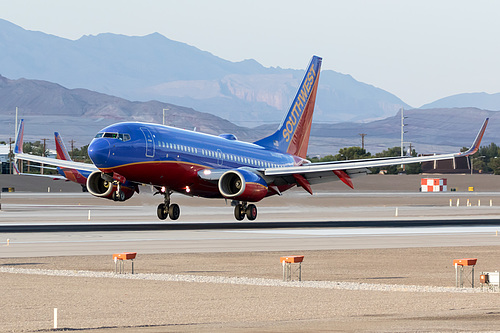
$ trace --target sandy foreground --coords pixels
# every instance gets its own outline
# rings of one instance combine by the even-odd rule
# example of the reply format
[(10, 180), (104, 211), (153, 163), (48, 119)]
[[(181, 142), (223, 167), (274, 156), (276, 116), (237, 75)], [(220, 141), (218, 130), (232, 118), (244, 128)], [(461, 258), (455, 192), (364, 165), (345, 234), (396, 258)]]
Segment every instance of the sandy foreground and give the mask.
[[(136, 273), (174, 274), (201, 276), (265, 278), (281, 281), (283, 272), (278, 257), (285, 255), (304, 254), (302, 281), (346, 281), (370, 285), (373, 290), (359, 290), (298, 287), (300, 281), (278, 286), (262, 286), (228, 283), (179, 282), (119, 279), (108, 277), (68, 277), (7, 273), (0, 273), (2, 300), (0, 304), (1, 332), (43, 331), (53, 328), (53, 308), (58, 308), (58, 328), (81, 331), (106, 332), (262, 331), (266, 332), (335, 331), (405, 332), (422, 331), (500, 331), (500, 293), (492, 292), (462, 293), (453, 288), (441, 288), (445, 291), (421, 290), (415, 293), (409, 286), (455, 287), (455, 271), (451, 261), (455, 258), (477, 257), (475, 284), (479, 286), (478, 273), (483, 270), (490, 271), (498, 267), (499, 246), (489, 247), (376, 249), (363, 250), (302, 251), (298, 253), (283, 253), (269, 252), (139, 255), (135, 262)], [(114, 272), (114, 264), (109, 256), (88, 256), (84, 257), (55, 257), (0, 259), (0, 268), (56, 270)], [(392, 286), (386, 291), (378, 291), (387, 285)], [(467, 270), (468, 280), (464, 283), (470, 287), (470, 277)], [(130, 274), (130, 266), (127, 262), (126, 270)]]

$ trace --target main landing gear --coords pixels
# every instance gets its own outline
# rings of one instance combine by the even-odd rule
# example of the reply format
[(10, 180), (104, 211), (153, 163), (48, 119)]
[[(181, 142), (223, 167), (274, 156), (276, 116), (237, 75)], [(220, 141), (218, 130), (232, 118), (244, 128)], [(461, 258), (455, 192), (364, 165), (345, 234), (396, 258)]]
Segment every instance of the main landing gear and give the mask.
[(173, 192), (169, 190), (165, 190), (165, 192), (161, 192), (164, 196), (164, 203), (159, 204), (157, 208), (157, 215), (159, 219), (164, 220), (168, 217), (170, 216), (171, 221), (172, 220), (176, 220), (179, 218), (180, 214), (180, 207), (176, 204), (171, 204), (170, 201), (170, 196)]
[(116, 191), (113, 192), (112, 197), (113, 201), (125, 201), (125, 193), (121, 191), (121, 185), (119, 182), (116, 186)]
[(249, 204), (248, 206), (246, 201), (242, 203), (237, 201), (234, 202), (235, 207), (234, 212), (235, 218), (239, 221), (243, 220), (245, 216), (251, 221), (255, 220), (257, 216), (257, 207), (253, 204)]

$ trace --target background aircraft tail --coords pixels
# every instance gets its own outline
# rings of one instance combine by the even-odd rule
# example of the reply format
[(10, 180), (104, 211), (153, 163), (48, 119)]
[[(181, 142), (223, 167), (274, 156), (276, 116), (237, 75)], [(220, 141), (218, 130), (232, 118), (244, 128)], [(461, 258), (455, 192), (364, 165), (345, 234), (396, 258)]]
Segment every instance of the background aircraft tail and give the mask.
[(24, 119), (21, 119), (19, 125), (15, 142), (14, 151), (15, 154), (22, 153), (23, 153), (23, 146), (24, 126)]
[(70, 157), (63, 141), (59, 133), (58, 132), (54, 132), (55, 138), (57, 155), (56, 158), (61, 160), (65, 160), (72, 161), (71, 157)]
[(304, 158), (306, 157), (310, 134), (317, 90), (322, 60), (319, 56), (313, 56), (296, 95), (287, 114), (276, 132), (265, 138), (255, 142), (256, 144), (269, 148), (284, 152)]

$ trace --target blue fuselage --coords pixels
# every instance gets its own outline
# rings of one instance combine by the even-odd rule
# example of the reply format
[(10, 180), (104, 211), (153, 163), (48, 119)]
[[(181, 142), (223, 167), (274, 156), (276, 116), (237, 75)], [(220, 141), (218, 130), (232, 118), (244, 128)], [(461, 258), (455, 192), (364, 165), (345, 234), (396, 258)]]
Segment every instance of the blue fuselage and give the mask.
[(187, 186), (190, 195), (195, 195), (209, 197), (220, 197), (216, 185), (203, 181), (198, 177), (197, 172), (206, 169), (235, 169), (243, 167), (250, 167), (257, 170), (261, 169), (291, 166), (302, 163), (302, 159), (291, 155), (270, 150), (255, 144), (239, 141), (229, 134), (221, 137), (154, 124), (131, 122), (113, 124), (105, 128), (98, 133), (89, 146), (89, 155), (97, 168), (106, 173), (118, 173), (130, 181), (167, 187), (175, 191), (185, 193)]

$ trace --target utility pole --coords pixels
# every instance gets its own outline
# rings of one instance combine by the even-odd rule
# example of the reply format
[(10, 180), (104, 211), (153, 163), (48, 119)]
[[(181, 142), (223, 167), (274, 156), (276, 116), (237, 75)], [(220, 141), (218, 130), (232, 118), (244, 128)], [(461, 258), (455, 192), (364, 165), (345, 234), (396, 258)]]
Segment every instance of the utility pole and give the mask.
[(9, 138), (9, 153), (8, 157), (9, 163), (9, 174), (12, 174), (12, 159), (13, 155), (12, 148), (12, 143), (14, 143), (15, 142), (11, 139), (13, 138)]
[(18, 107), (16, 107), (15, 125), (15, 138), (17, 138), (18, 124)]
[[(45, 157), (46, 155), (46, 141), (50, 139), (45, 138), (41, 139), (43, 140), (43, 147), (42, 156)], [(41, 173), (43, 176), (44, 172), (44, 164), (41, 164)]]
[(364, 149), (364, 139), (367, 134), (365, 133), (359, 133), (360, 137), (361, 135), (362, 147), (360, 148)]
[(69, 141), (71, 145), (71, 155), (70, 153), (71, 159), (74, 159), (74, 146), (75, 140), (71, 140)]
[[(406, 124), (404, 124), (404, 119), (408, 117), (404, 117), (404, 110), (405, 109), (401, 108), (401, 159), (404, 155), (404, 151), (403, 153), (404, 146), (403, 148), (404, 142), (404, 133), (408, 132), (406, 131), (404, 131), (404, 126), (408, 125)], [(404, 167), (404, 166), (402, 163), (401, 166), (402, 170)]]

